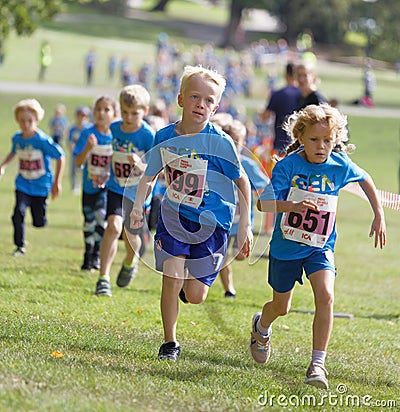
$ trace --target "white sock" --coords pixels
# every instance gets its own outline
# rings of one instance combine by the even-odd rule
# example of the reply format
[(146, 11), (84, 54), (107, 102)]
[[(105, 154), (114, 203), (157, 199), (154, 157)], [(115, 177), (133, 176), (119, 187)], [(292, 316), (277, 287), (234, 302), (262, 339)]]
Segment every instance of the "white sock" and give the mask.
[(326, 351), (314, 350), (312, 350), (312, 363), (318, 364), (324, 367), (326, 355)]
[(261, 317), (260, 317), (257, 322), (256, 324), (256, 328), (259, 333), (264, 337), (268, 337), (271, 335), (272, 331), (272, 325), (266, 328), (262, 326), (260, 321)]

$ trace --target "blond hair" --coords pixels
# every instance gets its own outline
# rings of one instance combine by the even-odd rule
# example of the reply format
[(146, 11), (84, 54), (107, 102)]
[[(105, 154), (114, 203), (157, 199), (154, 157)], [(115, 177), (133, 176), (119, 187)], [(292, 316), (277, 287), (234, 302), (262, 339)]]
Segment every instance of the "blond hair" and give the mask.
[(142, 85), (138, 84), (128, 85), (123, 88), (120, 93), (119, 98), (120, 105), (125, 105), (130, 107), (135, 106), (145, 109), (149, 107), (150, 103), (150, 95), (148, 91)]
[(38, 122), (42, 121), (44, 117), (45, 112), (43, 108), (40, 104), (36, 99), (26, 99), (19, 101), (15, 107), (14, 108), (14, 115), (17, 120), (18, 113), (22, 111), (28, 111), (34, 114)]
[(193, 77), (199, 77), (205, 80), (214, 82), (219, 88), (218, 101), (219, 101), (225, 89), (226, 85), (226, 81), (224, 77), (216, 71), (199, 66), (185, 66), (183, 73), (181, 77), (180, 89), (179, 94), (183, 95), (188, 81), (190, 79)]
[(286, 152), (289, 153), (297, 149), (300, 145), (299, 139), (306, 133), (306, 130), (316, 124), (322, 123), (328, 126), (330, 134), (334, 139), (336, 144), (333, 151), (339, 152), (337, 151), (349, 152), (355, 149), (355, 145), (344, 145), (348, 140), (348, 126), (347, 117), (344, 115), (337, 109), (326, 103), (318, 105), (310, 105), (289, 116), (282, 126), (283, 129), (292, 137), (293, 141), (287, 148)]

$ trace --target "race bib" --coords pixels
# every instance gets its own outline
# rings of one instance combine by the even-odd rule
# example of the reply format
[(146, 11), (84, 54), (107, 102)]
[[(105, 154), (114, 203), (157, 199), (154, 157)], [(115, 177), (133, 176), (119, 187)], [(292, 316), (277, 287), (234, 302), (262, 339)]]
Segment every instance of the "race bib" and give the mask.
[(234, 217), (233, 220), (233, 224), (235, 224), (239, 223), (240, 219), (240, 204), (238, 195), (237, 190), (235, 187), (235, 193), (234, 191), (235, 197), (235, 204), (236, 204)]
[(89, 154), (88, 161), (88, 168), (89, 176), (93, 177), (94, 176), (100, 176), (104, 177), (109, 175), (109, 171), (113, 150), (111, 145), (95, 145), (91, 150)]
[[(115, 178), (119, 186), (123, 187), (128, 186), (134, 186), (138, 184), (140, 179), (143, 175), (146, 168), (146, 163), (143, 162), (140, 156), (142, 154), (122, 152), (115, 151), (112, 156), (112, 166)], [(133, 157), (135, 162), (133, 168), (129, 160)]]
[(310, 246), (322, 248), (325, 244), (332, 232), (335, 221), (338, 197), (336, 196), (305, 191), (292, 186), (287, 199), (289, 201), (296, 201), (311, 200), (317, 203), (320, 209), (319, 212), (309, 209), (304, 212), (288, 212), (282, 214), (281, 227), (284, 238), (290, 240), (306, 244)]
[(44, 175), (45, 175), (44, 160), (42, 151), (35, 149), (31, 150), (17, 150), (17, 154), (19, 161), (18, 168), (19, 172), (24, 178), (28, 180), (32, 180), (37, 179)]
[(199, 207), (203, 199), (205, 187), (208, 161), (200, 158), (195, 159), (179, 155), (172, 153), (165, 148), (161, 148), (162, 161), (167, 184), (167, 195), (169, 199), (180, 204), (184, 204), (195, 208)]

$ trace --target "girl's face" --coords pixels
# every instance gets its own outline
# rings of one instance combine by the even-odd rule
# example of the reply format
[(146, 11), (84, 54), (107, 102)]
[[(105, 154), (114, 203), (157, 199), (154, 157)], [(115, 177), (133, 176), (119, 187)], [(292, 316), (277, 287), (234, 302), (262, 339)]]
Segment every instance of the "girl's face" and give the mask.
[(188, 80), (183, 93), (178, 95), (178, 105), (183, 108), (183, 115), (186, 120), (190, 120), (196, 124), (201, 124), (207, 122), (212, 114), (218, 109), (219, 95), (219, 86), (210, 80), (206, 80), (197, 76), (193, 76)]
[(38, 121), (35, 113), (29, 110), (25, 110), (21, 109), (23, 110), (19, 110), (16, 116), (16, 120), (22, 132), (23, 137), (32, 137), (36, 132), (38, 124)]
[(322, 123), (318, 123), (308, 127), (306, 127), (304, 135), (297, 140), (304, 146), (304, 150), (299, 154), (307, 161), (314, 164), (321, 164), (325, 162), (330, 155), (336, 143), (336, 139), (332, 136), (327, 124)]
[(95, 122), (97, 128), (102, 129), (108, 129), (111, 123), (115, 120), (116, 114), (114, 107), (111, 103), (106, 100), (101, 100), (97, 102), (94, 108), (93, 115)]
[(300, 67), (297, 69), (296, 76), (298, 83), (298, 85), (300, 89), (308, 88), (314, 85), (316, 78), (315, 79), (315, 74), (310, 70), (308, 70), (304, 67)]

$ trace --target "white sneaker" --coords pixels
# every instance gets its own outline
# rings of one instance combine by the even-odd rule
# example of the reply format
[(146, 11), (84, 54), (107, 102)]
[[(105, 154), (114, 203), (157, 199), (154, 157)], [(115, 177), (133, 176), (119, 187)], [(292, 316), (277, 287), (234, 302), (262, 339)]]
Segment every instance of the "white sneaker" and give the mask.
[(306, 377), (304, 381), (304, 383), (311, 385), (318, 388), (324, 389), (328, 389), (329, 386), (328, 383), (327, 377), (328, 373), (326, 369), (322, 366), (316, 363), (311, 362), (308, 368), (306, 373)]
[(262, 364), (266, 363), (269, 359), (270, 355), (270, 338), (262, 336), (257, 330), (256, 325), (258, 320), (261, 316), (261, 312), (254, 314), (252, 321), (252, 327), (250, 343), (250, 352), (254, 360), (258, 363)]

